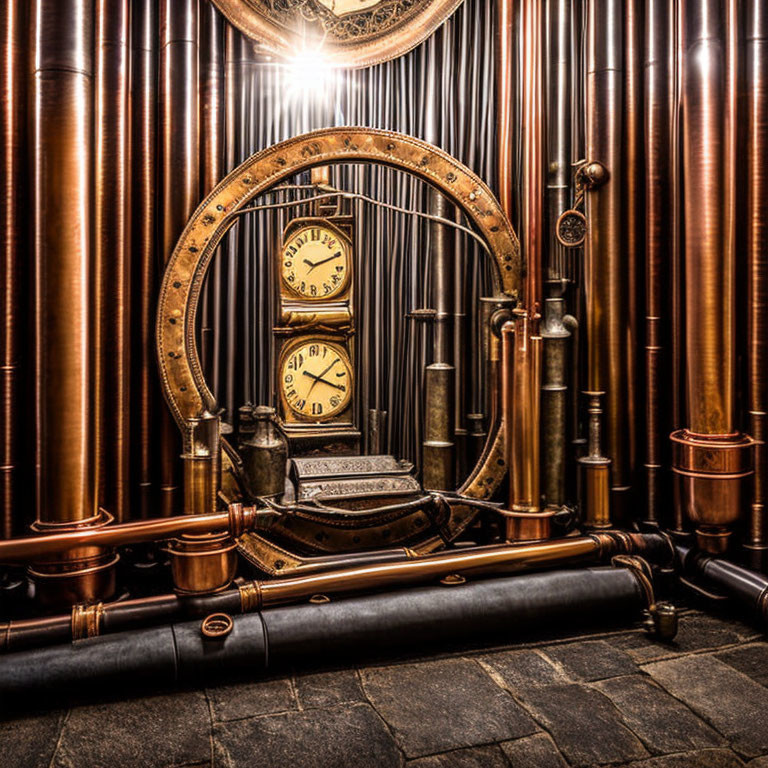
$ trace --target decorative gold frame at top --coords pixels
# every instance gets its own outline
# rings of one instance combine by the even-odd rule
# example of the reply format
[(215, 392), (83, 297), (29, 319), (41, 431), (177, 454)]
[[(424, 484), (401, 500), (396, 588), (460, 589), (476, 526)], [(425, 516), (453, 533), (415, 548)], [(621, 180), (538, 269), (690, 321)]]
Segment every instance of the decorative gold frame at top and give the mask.
[(384, 0), (371, 8), (347, 12), (337, 16), (319, 0), (234, 0), (213, 0), (216, 6), (228, 20), (243, 33), (279, 55), (291, 56), (308, 43), (295, 29), (297, 23), (315, 25), (314, 33), (323, 40), (323, 49), (333, 65), (346, 68), (360, 68), (375, 65), (407, 53), (423, 41), (455, 11), (463, 0)]
[[(170, 409), (182, 432), (184, 452), (193, 453), (195, 449), (195, 431), (203, 414), (217, 412), (216, 402), (203, 377), (196, 344), (196, 316), (205, 275), (219, 243), (237, 219), (233, 215), (255, 197), (300, 172), (332, 163), (372, 162), (410, 173), (429, 183), (464, 211), (486, 243), (495, 265), (494, 278), (496, 294), (517, 298), (522, 270), (518, 239), (494, 195), (478, 176), (445, 152), (419, 139), (390, 131), (357, 127), (324, 129), (290, 139), (255, 154), (227, 176), (204, 200), (188, 222), (166, 266), (158, 303), (156, 331), (157, 352), (163, 390)], [(482, 458), (461, 490), (468, 495), (487, 499), (500, 484), (505, 472), (499, 425), (489, 431), (489, 439)]]

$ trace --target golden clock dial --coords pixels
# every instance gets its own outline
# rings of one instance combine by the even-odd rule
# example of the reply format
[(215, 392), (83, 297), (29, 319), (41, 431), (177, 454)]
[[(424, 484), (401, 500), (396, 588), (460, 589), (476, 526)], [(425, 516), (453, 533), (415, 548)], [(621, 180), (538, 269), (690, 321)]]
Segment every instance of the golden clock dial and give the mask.
[(303, 298), (312, 299), (330, 299), (336, 297), (346, 286), (349, 270), (348, 243), (334, 231), (321, 225), (311, 225), (295, 231), (284, 244), (281, 255), (282, 259), (281, 268), (284, 284), (291, 290)]
[(286, 404), (295, 413), (313, 420), (321, 421), (329, 419), (343, 411), (349, 405), (352, 395), (352, 373), (350, 361), (346, 353), (340, 346), (320, 340), (314, 340), (293, 347), (283, 360), (280, 375), (280, 384)]

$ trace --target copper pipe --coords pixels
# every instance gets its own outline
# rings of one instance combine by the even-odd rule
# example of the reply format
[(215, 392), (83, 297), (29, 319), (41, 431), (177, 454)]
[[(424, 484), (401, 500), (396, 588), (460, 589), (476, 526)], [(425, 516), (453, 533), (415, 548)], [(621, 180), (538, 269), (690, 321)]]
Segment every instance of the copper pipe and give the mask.
[(670, 81), (674, 73), (670, 69), (669, 47), (674, 43), (668, 0), (649, 0), (646, 7), (644, 51), (645, 89), (644, 120), (645, 182), (645, 240), (644, 244), (645, 280), (645, 445), (644, 464), (646, 484), (646, 504), (644, 517), (647, 522), (658, 522), (662, 465), (662, 403), (665, 399), (662, 390), (662, 368), (665, 284), (667, 276), (665, 269), (672, 257), (669, 242), (672, 236), (670, 226), (671, 184), (669, 179), (671, 134), (670, 127)]
[(514, 221), (513, 200), (514, 183), (513, 178), (513, 160), (514, 156), (513, 133), (514, 76), (513, 47), (513, 35), (514, 25), (512, 0), (497, 0), (496, 27), (496, 103), (498, 160), (497, 158), (498, 178), (498, 197), (502, 208), (510, 221)]
[(155, 358), (154, 323), (158, 258), (155, 245), (157, 162), (156, 134), (157, 130), (156, 106), (157, 54), (156, 48), (157, 8), (156, 0), (134, 0), (131, 5), (132, 25), (132, 64), (131, 73), (132, 131), (131, 140), (133, 229), (131, 238), (135, 268), (133, 275), (136, 316), (133, 325), (133, 368), (135, 379), (131, 388), (135, 394), (132, 406), (134, 429), (132, 436), (137, 487), (133, 495), (139, 517), (146, 518), (156, 514), (157, 437), (158, 405), (160, 396)]
[(766, 483), (768, 479), (768, 454), (765, 446), (768, 403), (768, 380), (764, 369), (768, 363), (768, 244), (768, 172), (764, 166), (768, 152), (768, 15), (764, 3), (759, 0), (751, 0), (747, 5), (746, 45), (747, 159), (747, 246), (748, 274), (747, 297), (747, 364), (749, 431), (755, 441), (754, 456), (755, 471), (746, 547), (758, 555), (768, 549), (768, 532), (765, 509)]
[[(224, 19), (211, 2), (206, 2), (201, 6), (200, 59), (200, 152), (201, 199), (208, 194), (224, 175), (224, 94), (225, 80)], [(211, 382), (210, 373), (212, 344), (212, 292), (214, 288), (210, 277), (202, 296), (200, 337), (201, 353), (201, 364), (207, 380)]]
[(20, 0), (6, 0), (0, 9), (0, 22), (3, 38), (0, 62), (0, 81), (2, 89), (0, 164), (4, 204), (0, 208), (0, 230), (3, 240), (0, 261), (0, 303), (2, 307), (2, 326), (0, 336), (0, 538), (10, 538), (20, 522), (13, 517), (19, 510), (18, 495), (20, 447), (19, 421), (20, 417), (19, 374), (21, 341), (20, 334), (20, 275), (21, 261), (20, 192), (24, 176), (22, 166), (22, 145), (25, 124), (24, 49), (24, 32), (26, 28), (27, 3)]
[(522, 253), (526, 266), (524, 304), (533, 318), (540, 314), (542, 304), (541, 275), (544, 244), (544, 199), (545, 105), (543, 89), (544, 74), (543, 69), (543, 0), (524, 0), (521, 7), (522, 47), (522, 113), (521, 117), (522, 159), (521, 243)]
[(688, 428), (672, 434), (678, 498), (688, 518), (696, 523), (699, 545), (714, 554), (727, 548), (730, 527), (740, 519), (746, 483), (752, 474), (751, 440), (735, 430), (735, 196), (737, 120), (737, 0), (684, 0), (683, 143), (685, 195), (686, 379), (688, 398)]
[[(198, 13), (198, 0), (160, 0), (160, 139), (161, 143), (160, 232), (160, 262), (163, 266), (169, 258), (180, 234), (199, 200)], [(160, 513), (165, 516), (173, 514), (180, 504), (179, 481), (180, 473), (178, 457), (181, 452), (178, 431), (167, 409), (162, 409), (160, 428)]]
[(128, 0), (96, 0), (95, 148), (95, 190), (93, 258), (94, 272), (94, 323), (93, 327), (94, 369), (94, 409), (97, 414), (94, 448), (100, 482), (100, 503), (108, 508), (117, 521), (122, 521), (128, 506), (129, 479), (130, 295), (130, 261), (129, 196), (130, 176), (128, 130), (128, 57), (129, 13)]
[(628, 350), (634, 343), (628, 315), (627, 290), (630, 268), (625, 256), (622, 234), (622, 126), (623, 66), (622, 35), (623, 3), (619, 0), (591, 1), (588, 5), (587, 39), (586, 136), (586, 155), (588, 162), (601, 164), (608, 173), (586, 193), (586, 214), (589, 221), (585, 255), (585, 279), (587, 354), (587, 391), (605, 391), (605, 448), (613, 463), (613, 500), (617, 502), (626, 497), (631, 483), (631, 457), (629, 447), (633, 442), (634, 424), (629, 418), (632, 391), (628, 377), (629, 363)]

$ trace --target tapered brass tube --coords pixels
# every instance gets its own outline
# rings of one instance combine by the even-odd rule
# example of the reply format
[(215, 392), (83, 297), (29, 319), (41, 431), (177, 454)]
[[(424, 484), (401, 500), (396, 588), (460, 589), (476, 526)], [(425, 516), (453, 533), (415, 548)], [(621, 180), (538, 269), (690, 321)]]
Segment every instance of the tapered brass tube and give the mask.
[(727, 545), (729, 527), (740, 519), (752, 466), (751, 441), (736, 430), (735, 417), (735, 197), (737, 114), (737, 0), (684, 0), (683, 139), (685, 198), (685, 279), (686, 379), (688, 399), (688, 428), (673, 433), (673, 461), (679, 501), (689, 519), (696, 523), (699, 545), (713, 553), (722, 552)]
[[(162, 217), (160, 224), (160, 263), (165, 265), (185, 224), (199, 201), (199, 118), (198, 79), (198, 0), (160, 0), (160, 103), (161, 179), (160, 197)], [(181, 452), (178, 431), (167, 409), (163, 408), (160, 429), (161, 438), (160, 453), (161, 494), (159, 511), (164, 515), (172, 515), (180, 503), (179, 482), (180, 472), (178, 458)]]
[(19, 393), (20, 339), (20, 283), (22, 232), (20, 219), (22, 181), (24, 177), (22, 147), (25, 124), (25, 33), (27, 21), (27, 3), (20, 0), (6, 0), (0, 8), (0, 27), (2, 31), (2, 55), (0, 59), (1, 114), (0, 169), (3, 204), (0, 208), (0, 231), (2, 235), (2, 253), (0, 257), (0, 301), (2, 317), (0, 332), (0, 538), (9, 538), (19, 527), (20, 521), (13, 518), (19, 509), (18, 498), (20, 447), (21, 440), (19, 430), (21, 411)]
[[(32, 119), (33, 213), (35, 264), (35, 364), (37, 408), (37, 530), (101, 522), (97, 509), (93, 449), (94, 422), (92, 337), (89, 318), (93, 284), (90, 266), (93, 196), (90, 174), (93, 159), (91, 129), (93, 114), (93, 26), (92, 3), (87, 0), (36, 0), (32, 9)], [(94, 549), (65, 563), (39, 565), (31, 572), (37, 583), (37, 593), (42, 601), (101, 599), (114, 590), (111, 555)]]
[(96, 0), (95, 150), (94, 165), (95, 188), (93, 264), (95, 274), (93, 341), (94, 355), (94, 409), (97, 414), (94, 450), (99, 469), (99, 501), (121, 522), (128, 507), (129, 478), (130, 304), (129, 156), (128, 93), (128, 60), (129, 14), (128, 0)]
[(133, 494), (139, 517), (144, 518), (157, 514), (157, 427), (160, 398), (154, 348), (155, 285), (159, 259), (155, 247), (157, 151), (156, 144), (157, 60), (156, 56), (157, 6), (155, 0), (134, 0), (131, 5), (132, 29), (131, 105), (132, 116), (131, 151), (132, 173), (132, 250), (135, 269), (133, 273), (135, 305), (135, 318), (132, 337), (133, 347), (132, 369), (134, 373), (132, 409), (134, 429), (131, 436), (137, 485)]
[(620, 0), (591, 1), (587, 11), (586, 159), (591, 163), (601, 163), (608, 172), (602, 184), (593, 186), (586, 194), (586, 214), (589, 221), (585, 254), (585, 278), (587, 357), (587, 391), (605, 391), (605, 451), (613, 461), (612, 500), (622, 508), (631, 483), (630, 445), (634, 442), (634, 424), (629, 417), (633, 393), (629, 376), (629, 351), (634, 345), (628, 311), (629, 266), (623, 244), (622, 219), (622, 126), (624, 65), (622, 48), (623, 4)]
[(765, 368), (768, 363), (768, 232), (768, 169), (764, 166), (768, 155), (768, 12), (761, 0), (751, 0), (747, 5), (746, 49), (747, 155), (747, 258), (748, 262), (747, 313), (747, 369), (749, 424), (750, 434), (755, 441), (754, 456), (755, 472), (746, 546), (754, 555), (755, 567), (764, 567), (764, 554), (768, 545), (768, 531), (765, 508), (768, 477), (768, 454), (766, 450), (766, 412), (768, 408), (768, 383)]
[(666, 286), (670, 275), (665, 270), (673, 257), (670, 247), (672, 232), (670, 216), (671, 203), (670, 158), (671, 135), (670, 90), (674, 88), (669, 48), (674, 42), (669, 0), (649, 0), (646, 5), (644, 48), (644, 73), (645, 238), (644, 246), (645, 306), (645, 355), (644, 359), (645, 381), (645, 444), (644, 463), (646, 486), (645, 520), (652, 523), (659, 520), (660, 489), (662, 466), (662, 403), (667, 398), (662, 392), (662, 359), (664, 336)]
[(513, 200), (514, 183), (513, 178), (513, 159), (514, 155), (513, 136), (514, 70), (513, 34), (514, 30), (513, 7), (513, 0), (497, 0), (496, 23), (496, 104), (498, 157), (497, 161), (498, 175), (498, 197), (502, 208), (510, 221), (514, 221)]

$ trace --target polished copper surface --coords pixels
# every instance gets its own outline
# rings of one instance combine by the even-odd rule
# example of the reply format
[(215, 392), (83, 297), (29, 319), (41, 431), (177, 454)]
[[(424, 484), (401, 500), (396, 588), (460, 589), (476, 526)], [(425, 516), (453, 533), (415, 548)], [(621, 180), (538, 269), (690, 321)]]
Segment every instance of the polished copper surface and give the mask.
[(501, 207), (510, 221), (514, 220), (513, 195), (514, 188), (513, 173), (514, 165), (513, 120), (515, 87), (514, 82), (514, 68), (513, 31), (514, 25), (512, 0), (497, 0), (495, 49), (496, 63), (496, 116), (498, 151), (497, 169), (498, 173), (498, 196)]
[(747, 547), (754, 550), (764, 550), (768, 545), (768, 525), (765, 508), (768, 477), (768, 453), (766, 449), (766, 412), (768, 408), (768, 377), (765, 369), (768, 364), (768, 170), (765, 166), (765, 160), (768, 155), (768, 15), (763, 2), (753, 0), (747, 4), (747, 22), (745, 48), (746, 68), (747, 135), (747, 196), (746, 207), (747, 289), (747, 387), (749, 431), (755, 442), (754, 456), (755, 472), (746, 542)]
[(24, 173), (22, 152), (26, 115), (25, 110), (25, 52), (27, 13), (27, 3), (22, 0), (6, 0), (0, 8), (0, 27), (2, 31), (2, 55), (0, 59), (0, 97), (2, 136), (0, 140), (0, 168), (4, 204), (0, 208), (0, 231), (2, 235), (2, 252), (0, 256), (0, 300), (2, 319), (0, 330), (0, 538), (9, 538), (19, 527), (19, 521), (13, 518), (19, 507), (20, 457), (21, 436), (19, 432), (21, 411), (20, 396), (21, 331), (20, 312), (20, 284), (22, 228), (19, 218), (21, 211), (21, 192)]
[(128, 509), (130, 424), (129, 397), (130, 375), (130, 189), (128, 98), (128, 74), (129, 0), (99, 0), (96, 4), (95, 57), (94, 166), (94, 235), (92, 265), (94, 273), (93, 325), (94, 373), (94, 410), (98, 415), (94, 440), (94, 453), (99, 470), (100, 504), (107, 506), (118, 521), (123, 519)]
[(171, 560), (171, 569), (175, 591), (180, 594), (189, 595), (199, 595), (212, 594), (226, 589), (234, 578), (237, 564), (236, 542), (226, 534), (205, 534), (201, 535), (189, 535), (171, 541), (167, 550)]
[[(159, 8), (160, 28), (160, 83), (159, 138), (161, 149), (161, 165), (159, 262), (164, 265), (169, 259), (175, 243), (200, 198), (199, 179), (198, 7), (198, 0), (161, 0)], [(176, 431), (166, 409), (162, 409), (160, 424), (160, 514), (172, 515), (180, 503), (180, 473), (178, 457), (181, 452)]]

